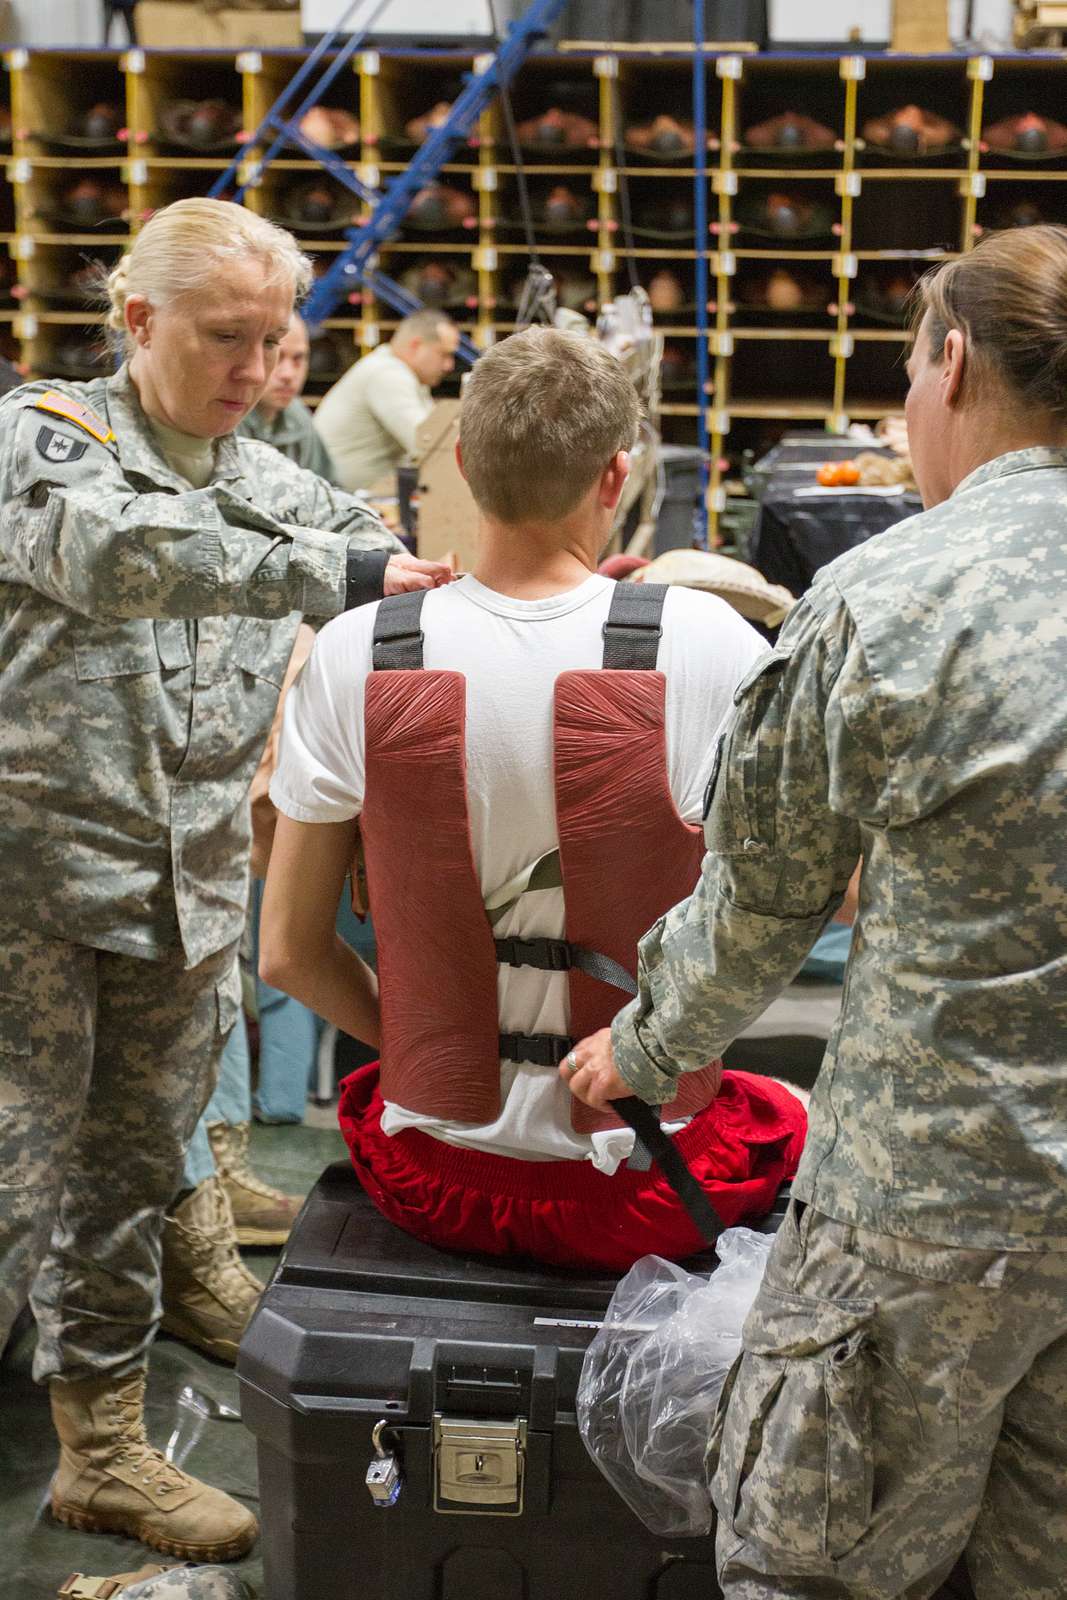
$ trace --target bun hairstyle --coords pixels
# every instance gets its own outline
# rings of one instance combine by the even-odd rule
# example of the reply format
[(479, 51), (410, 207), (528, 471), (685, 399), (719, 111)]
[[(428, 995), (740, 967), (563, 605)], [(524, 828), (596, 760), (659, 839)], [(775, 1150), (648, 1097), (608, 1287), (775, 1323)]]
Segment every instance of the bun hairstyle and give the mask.
[(125, 304), (131, 295), (142, 295), (156, 307), (163, 308), (182, 296), (202, 289), (215, 277), (240, 260), (259, 260), (266, 266), (268, 284), (290, 283), (297, 302), (308, 292), (312, 281), (312, 264), (290, 233), (238, 204), (205, 198), (192, 198), (177, 201), (156, 212), (136, 235), (132, 246), (111, 271), (102, 275), (101, 296), (107, 308), (106, 327), (112, 340), (128, 350), (130, 342), (125, 323)]
[(914, 333), (926, 318), (932, 363), (942, 361), (947, 333), (954, 328), (966, 335), (969, 363), (964, 379), (964, 393), (974, 393), (971, 386), (1005, 388), (1027, 406), (1067, 420), (1067, 227), (1044, 224), (992, 233), (967, 254), (927, 274), (916, 287), (911, 320)]

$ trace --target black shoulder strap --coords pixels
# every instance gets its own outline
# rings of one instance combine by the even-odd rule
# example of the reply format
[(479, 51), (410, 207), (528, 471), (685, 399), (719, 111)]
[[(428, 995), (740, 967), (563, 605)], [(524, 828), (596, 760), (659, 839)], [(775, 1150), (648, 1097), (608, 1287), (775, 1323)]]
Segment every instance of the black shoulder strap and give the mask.
[(379, 602), (373, 635), (372, 670), (422, 669), (423, 665), (423, 634), (420, 624), (422, 606), (427, 590), (421, 590), (384, 598)]
[(658, 584), (616, 583), (608, 619), (604, 627), (603, 668), (607, 670), (655, 670), (662, 628), (661, 621), (667, 586)]

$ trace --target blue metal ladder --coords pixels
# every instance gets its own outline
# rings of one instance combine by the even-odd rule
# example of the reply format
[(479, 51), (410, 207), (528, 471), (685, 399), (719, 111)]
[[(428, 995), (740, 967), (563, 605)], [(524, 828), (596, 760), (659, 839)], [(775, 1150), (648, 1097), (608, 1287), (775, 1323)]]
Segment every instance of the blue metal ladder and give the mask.
[[(299, 130), (300, 119), (316, 104), (363, 41), (389, 0), (378, 0), (359, 32), (344, 36), (342, 30), (362, 0), (351, 0), (335, 28), (324, 36), (259, 126), (251, 142), (259, 145), (271, 132), (276, 136), (255, 165), (255, 181), (288, 143), (294, 143), (370, 207), (369, 218), (359, 226), (345, 230), (348, 246), (315, 285), (301, 310), (311, 326), (321, 324), (358, 282), (367, 286), (376, 296), (403, 315), (423, 308), (420, 300), (372, 265), (377, 251), (397, 230), (418, 191), (433, 182), (460, 142), (467, 138), (492, 97), (509, 83), (538, 38), (543, 35), (562, 10), (567, 0), (533, 0), (521, 17), (510, 25), (497, 51), (487, 59), (484, 70), (471, 73), (444, 123), (430, 133), (407, 167), (379, 191), (364, 185), (338, 156), (314, 144)], [(292, 112), (288, 108), (321, 62), (343, 37), (340, 52)], [(217, 198), (233, 184), (247, 157), (239, 154), (212, 187), (210, 194)], [(457, 353), (472, 365), (480, 351), (465, 336)], [(235, 198), (242, 201), (250, 180), (237, 190)]]

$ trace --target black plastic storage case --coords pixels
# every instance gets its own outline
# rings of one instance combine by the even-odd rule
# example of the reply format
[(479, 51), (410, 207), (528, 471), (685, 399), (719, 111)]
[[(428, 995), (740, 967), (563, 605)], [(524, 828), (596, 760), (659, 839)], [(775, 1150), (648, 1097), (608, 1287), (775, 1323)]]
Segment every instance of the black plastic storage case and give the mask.
[[(582, 1600), (603, 1593), (615, 1600), (717, 1600), (712, 1539), (665, 1540), (650, 1534), (617, 1496), (587, 1456), (576, 1428), (573, 1402), (583, 1357), (617, 1281), (516, 1261), (435, 1250), (402, 1233), (378, 1215), (347, 1164), (330, 1166), (310, 1195), (242, 1345), (238, 1361), (243, 1419), (257, 1439), (267, 1600)], [(403, 1485), (395, 1506), (378, 1509), (364, 1481), (375, 1454), (371, 1432), (381, 1420), (401, 1463)]]

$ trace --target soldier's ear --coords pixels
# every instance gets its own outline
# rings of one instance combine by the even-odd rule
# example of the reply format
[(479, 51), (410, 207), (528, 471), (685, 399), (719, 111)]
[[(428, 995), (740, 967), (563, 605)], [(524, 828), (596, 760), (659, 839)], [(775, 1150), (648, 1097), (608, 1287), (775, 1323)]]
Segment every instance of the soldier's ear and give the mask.
[(139, 347), (145, 347), (149, 344), (153, 314), (153, 309), (145, 295), (132, 294), (127, 297), (123, 307), (124, 320), (128, 332)]
[(961, 394), (968, 355), (967, 343), (963, 333), (958, 329), (952, 328), (946, 335), (943, 352), (941, 377), (943, 399), (948, 406), (953, 407), (959, 402)]

